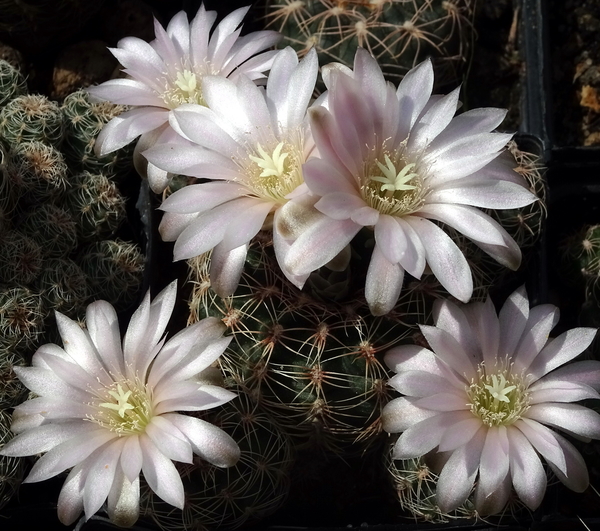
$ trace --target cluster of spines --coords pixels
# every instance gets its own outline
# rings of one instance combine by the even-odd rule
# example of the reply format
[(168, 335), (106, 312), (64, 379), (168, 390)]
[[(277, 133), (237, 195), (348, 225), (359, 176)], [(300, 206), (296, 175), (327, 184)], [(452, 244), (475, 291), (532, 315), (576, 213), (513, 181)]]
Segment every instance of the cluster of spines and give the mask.
[(377, 60), (387, 78), (397, 83), (406, 72), (428, 57), (432, 57), (437, 71), (436, 80), (442, 85), (457, 82), (468, 64), (470, 44), (472, 37), (472, 17), (475, 3), (470, 0), (410, 0), (399, 2), (391, 0), (263, 0), (261, 4), (266, 27), (280, 31), (284, 36), (281, 46), (292, 46), (301, 56), (314, 46), (317, 51), (322, 65), (334, 61), (351, 67), (357, 47), (366, 48)]

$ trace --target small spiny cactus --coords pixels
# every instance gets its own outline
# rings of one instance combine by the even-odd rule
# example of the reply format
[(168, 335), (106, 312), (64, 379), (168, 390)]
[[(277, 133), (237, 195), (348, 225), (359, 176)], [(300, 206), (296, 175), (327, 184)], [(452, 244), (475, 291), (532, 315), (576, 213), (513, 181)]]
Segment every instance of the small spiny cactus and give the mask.
[(7, 61), (0, 59), (0, 108), (8, 102), (18, 96), (26, 94), (27, 90), (27, 87), (25, 79), (21, 73)]
[(41, 246), (46, 257), (53, 258), (67, 257), (76, 247), (78, 243), (77, 236), (77, 226), (70, 213), (55, 204), (49, 203), (44, 203), (28, 211), (20, 221), (19, 227), (21, 231)]
[[(24, 477), (25, 473), (25, 459), (16, 457), (0, 456), (0, 509), (9, 501), (16, 492)], [(0, 408), (0, 447), (14, 437), (10, 429), (11, 421), (11, 415), (6, 411)]]
[(25, 358), (20, 354), (14, 351), (8, 351), (2, 350), (0, 353), (0, 410), (4, 411), (17, 405), (26, 398), (28, 391), (15, 374), (14, 366), (26, 366)]
[(7, 284), (19, 284), (24, 285), (31, 284), (40, 274), (43, 268), (43, 251), (41, 246), (33, 240), (18, 230), (11, 230), (3, 236), (0, 246), (0, 282)]
[(44, 319), (45, 315), (40, 295), (26, 288), (20, 287), (11, 287), (0, 291), (0, 352), (13, 350), (25, 354), (31, 354), (30, 349), (37, 345), (38, 340), (44, 332)]

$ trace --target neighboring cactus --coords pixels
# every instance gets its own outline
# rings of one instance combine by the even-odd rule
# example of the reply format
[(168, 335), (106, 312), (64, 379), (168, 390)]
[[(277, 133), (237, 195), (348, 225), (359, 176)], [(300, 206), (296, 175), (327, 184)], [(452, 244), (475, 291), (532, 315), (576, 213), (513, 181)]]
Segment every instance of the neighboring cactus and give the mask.
[(140, 291), (143, 278), (145, 258), (137, 245), (117, 238), (113, 240), (106, 240), (92, 243), (83, 248), (76, 261), (88, 278), (90, 296), (95, 299), (103, 299), (109, 301), (118, 309), (125, 309), (134, 302)]
[(64, 126), (63, 116), (57, 103), (50, 100), (44, 95), (22, 95), (8, 102), (0, 112), (0, 137), (13, 147), (23, 142), (32, 141), (39, 141), (58, 146), (62, 140)]
[(21, 73), (8, 62), (0, 58), (0, 108), (8, 102), (16, 97), (27, 93), (27, 87), (25, 79)]
[[(7, 503), (16, 492), (24, 478), (25, 472), (25, 460), (22, 458), (0, 456), (0, 509)], [(14, 435), (10, 430), (11, 420), (11, 415), (3, 409), (0, 409), (0, 447), (12, 439)]]
[(473, 0), (411, 0), (399, 2), (392, 0), (264, 0), (261, 3), (266, 27), (280, 31), (284, 36), (281, 47), (292, 46), (301, 56), (314, 46), (318, 52), (320, 64), (324, 65), (332, 61), (340, 62), (351, 67), (357, 47), (364, 47), (376, 58), (386, 77), (397, 83), (407, 71), (428, 57), (432, 58), (436, 72), (436, 82), (441, 86), (458, 83), (469, 62), (469, 48), (472, 38), (472, 18), (474, 6)]
[(0, 412), (17, 405), (24, 400), (28, 393), (27, 389), (20, 381), (17, 377), (14, 371), (14, 366), (26, 366), (25, 358), (20, 354), (14, 351), (1, 350), (0, 353)]
[(26, 141), (13, 146), (8, 155), (7, 172), (13, 186), (18, 190), (18, 194), (28, 203), (40, 203), (57, 200), (67, 190), (68, 176), (68, 167), (61, 152), (57, 148), (40, 141)]
[(44, 307), (48, 312), (55, 310), (67, 315), (72, 318), (77, 318), (84, 309), (89, 296), (88, 279), (81, 269), (73, 260), (66, 258), (48, 259), (44, 265), (44, 270), (35, 283), (41, 294)]
[(82, 241), (98, 240), (112, 236), (126, 218), (125, 199), (120, 193), (116, 185), (106, 176), (102, 174), (96, 174), (85, 171), (72, 177), (69, 189), (65, 198), (65, 204), (76, 222), (79, 236)]
[(166, 504), (147, 488), (142, 489), (142, 514), (151, 519), (163, 530), (188, 531), (226, 529), (234, 529), (270, 515), (284, 503), (289, 489), (289, 472), (294, 459), (290, 440), (283, 434), (277, 424), (243, 393), (239, 393), (237, 398), (222, 407), (210, 421), (230, 434), (241, 448), (241, 458), (235, 466), (228, 468), (218, 468), (197, 457), (192, 465), (178, 464), (185, 490), (185, 503), (183, 511)]
[(67, 96), (63, 102), (62, 109), (65, 119), (65, 132), (63, 150), (70, 165), (76, 172), (85, 170), (96, 173), (102, 173), (106, 175), (121, 175), (131, 170), (133, 145), (124, 148), (102, 157), (97, 157), (94, 152), (95, 139), (104, 125), (127, 108), (107, 102), (94, 103), (90, 102), (88, 93), (84, 90), (79, 90)]
[(600, 302), (600, 225), (586, 225), (574, 235), (567, 238), (560, 246), (560, 251), (562, 256), (561, 265), (563, 272), (563, 276), (568, 283), (574, 286), (585, 286), (585, 299), (589, 301), (592, 307)]
[(5, 234), (0, 243), (0, 282), (7, 284), (14, 284), (27, 285), (32, 283), (41, 273), (43, 266), (43, 256), (42, 247), (29, 237), (17, 230), (11, 230)]
[(26, 288), (20, 287), (10, 287), (0, 291), (0, 352), (13, 351), (31, 355), (30, 349), (36, 346), (38, 340), (44, 332), (44, 312), (40, 295)]
[(41, 246), (46, 257), (53, 258), (60, 258), (68, 255), (77, 247), (77, 226), (71, 215), (64, 209), (51, 203), (44, 203), (26, 213), (19, 223), (20, 230)]

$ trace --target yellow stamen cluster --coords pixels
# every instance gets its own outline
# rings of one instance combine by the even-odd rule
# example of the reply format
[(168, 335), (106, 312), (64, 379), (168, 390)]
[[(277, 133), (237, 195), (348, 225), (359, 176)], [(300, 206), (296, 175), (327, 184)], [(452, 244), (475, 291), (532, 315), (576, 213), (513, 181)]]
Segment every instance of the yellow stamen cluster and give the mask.
[(472, 413), (480, 418), (484, 424), (490, 427), (503, 425), (508, 426), (519, 420), (529, 407), (529, 395), (524, 377), (520, 375), (511, 374), (509, 363), (504, 364), (487, 373), (483, 363), (478, 366), (478, 377), (472, 380), (466, 390), (470, 400), (470, 409)]
[(174, 82), (168, 83), (166, 88), (162, 95), (164, 101), (169, 108), (173, 109), (185, 103), (190, 103), (202, 105), (206, 105), (202, 92), (201, 81), (194, 72), (184, 69), (183, 71), (179, 71)]
[(115, 383), (111, 386), (103, 389), (99, 394), (98, 401), (91, 404), (96, 408), (96, 414), (88, 416), (88, 419), (121, 436), (142, 433), (152, 418), (152, 397), (146, 386), (136, 379), (136, 381), (124, 380)]

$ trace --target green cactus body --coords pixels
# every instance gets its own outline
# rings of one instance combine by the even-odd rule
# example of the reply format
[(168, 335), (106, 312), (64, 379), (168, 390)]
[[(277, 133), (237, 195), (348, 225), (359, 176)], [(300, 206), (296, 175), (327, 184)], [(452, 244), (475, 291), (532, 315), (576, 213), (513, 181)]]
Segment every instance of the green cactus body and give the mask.
[[(10, 500), (17, 490), (24, 478), (25, 472), (25, 460), (22, 458), (0, 456), (0, 509)], [(2, 409), (0, 409), (0, 447), (14, 437), (10, 429), (11, 419), (11, 415)]]
[(77, 246), (77, 229), (76, 224), (69, 212), (58, 206), (51, 203), (44, 203), (26, 213), (20, 222), (19, 226), (21, 231), (41, 246), (43, 247), (43, 252), (46, 257), (53, 258), (67, 257)]
[(383, 352), (409, 334), (411, 329), (392, 317), (378, 318), (361, 316), (369, 312), (353, 300), (339, 304), (322, 302), (299, 290), (284, 279), (277, 266), (269, 242), (259, 238), (252, 245), (241, 282), (234, 296), (222, 300), (211, 291), (208, 275), (209, 260), (206, 255), (190, 262), (194, 291), (190, 304), (192, 322), (210, 314), (219, 317), (228, 327), (234, 338), (221, 360), (224, 372), (238, 379), (237, 383), (254, 396), (295, 439), (297, 446), (322, 446), (326, 448), (362, 451), (373, 442), (381, 431), (380, 410), (389, 398), (385, 383), (389, 375), (381, 360)]
[(72, 177), (70, 187), (66, 195), (64, 203), (76, 222), (80, 239), (84, 241), (97, 240), (112, 236), (126, 218), (125, 199), (120, 193), (115, 183), (103, 174), (96, 174), (85, 171)]
[(20, 354), (14, 351), (0, 350), (0, 410), (4, 411), (17, 405), (27, 398), (28, 391), (16, 376), (14, 369), (15, 366), (26, 366), (25, 358)]
[(302, 55), (314, 46), (318, 53), (321, 66), (335, 60), (351, 67), (357, 47), (364, 47), (376, 58), (387, 78), (396, 82), (412, 67), (431, 56), (437, 71), (436, 80), (439, 85), (456, 84), (469, 60), (468, 50), (471, 39), (471, 20), (474, 4), (473, 0), (410, 0), (400, 2), (389, 0), (262, 0), (266, 27), (280, 31), (284, 36), (281, 46), (291, 46)]
[(64, 127), (63, 116), (57, 103), (50, 100), (45, 95), (20, 95), (13, 99), (4, 106), (0, 112), (0, 137), (13, 147), (23, 142), (34, 141), (40, 141), (51, 145), (58, 146), (62, 140)]
[(52, 146), (40, 141), (26, 141), (13, 146), (8, 157), (7, 172), (13, 186), (19, 190), (18, 195), (27, 203), (39, 203), (58, 200), (66, 191), (68, 184), (68, 168), (60, 151)]
[(112, 240), (104, 240), (92, 243), (83, 248), (76, 261), (87, 277), (91, 297), (95, 299), (101, 299), (109, 301), (119, 310), (129, 307), (136, 299), (142, 284), (145, 259), (137, 244), (118, 239)]
[(0, 351), (13, 351), (29, 355), (31, 354), (30, 350), (36, 346), (39, 339), (44, 332), (44, 312), (40, 295), (24, 287), (9, 287), (0, 292)]
[(32, 283), (41, 273), (43, 266), (43, 254), (42, 247), (33, 240), (21, 232), (16, 230), (11, 230), (5, 234), (1, 241), (0, 250), (0, 282), (8, 284), (18, 284), (27, 285)]
[(8, 102), (16, 97), (27, 93), (27, 87), (25, 79), (21, 73), (7, 61), (0, 59), (0, 107), (4, 106)]
[(580, 287), (585, 285), (585, 299), (590, 302), (589, 306), (594, 307), (600, 302), (600, 225), (586, 225), (579, 231), (565, 240), (560, 246), (561, 258), (561, 266), (565, 280), (572, 285)]
[(291, 442), (281, 431), (277, 424), (244, 394), (240, 393), (237, 398), (222, 407), (209, 421), (226, 431), (240, 445), (241, 457), (237, 464), (229, 468), (219, 468), (198, 458), (190, 465), (178, 464), (185, 490), (185, 504), (182, 511), (163, 502), (145, 485), (142, 489), (142, 514), (151, 519), (163, 530), (193, 530), (234, 529), (270, 515), (284, 503), (289, 490), (289, 472), (293, 463), (293, 454)]
[(72, 260), (67, 258), (49, 259), (44, 263), (44, 270), (35, 283), (41, 294), (44, 306), (47, 312), (55, 310), (74, 318), (84, 311), (84, 307), (89, 295), (88, 281), (86, 276), (79, 266)]
[(97, 157), (94, 152), (95, 141), (98, 134), (105, 124), (113, 118), (126, 110), (125, 106), (112, 104), (108, 102), (94, 103), (90, 102), (87, 92), (82, 89), (67, 96), (63, 102), (62, 109), (65, 119), (65, 133), (63, 145), (63, 150), (71, 168), (77, 171), (87, 171), (109, 175), (121, 175), (131, 170), (132, 160), (133, 144), (102, 157)]

